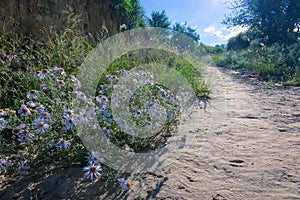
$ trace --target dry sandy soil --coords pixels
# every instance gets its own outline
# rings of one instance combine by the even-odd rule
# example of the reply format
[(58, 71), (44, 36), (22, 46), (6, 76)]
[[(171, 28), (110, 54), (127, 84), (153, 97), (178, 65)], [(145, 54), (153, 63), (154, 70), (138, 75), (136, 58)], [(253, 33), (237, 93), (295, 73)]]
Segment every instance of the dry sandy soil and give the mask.
[(210, 72), (216, 74), (217, 90), (221, 91), (212, 95), (212, 106), (207, 107), (207, 112), (200, 110), (194, 112), (192, 121), (195, 137), (193, 142), (185, 152), (171, 164), (151, 173), (131, 174), (128, 178), (133, 184), (132, 189), (125, 193), (118, 189), (112, 188), (103, 188), (100, 182), (91, 183), (82, 177), (82, 168), (70, 168), (46, 177), (37, 175), (15, 184), (1, 186), (0, 199), (133, 199), (249, 199), (300, 199), (300, 87), (286, 87), (278, 85), (267, 86), (258, 80), (252, 75), (209, 67)]

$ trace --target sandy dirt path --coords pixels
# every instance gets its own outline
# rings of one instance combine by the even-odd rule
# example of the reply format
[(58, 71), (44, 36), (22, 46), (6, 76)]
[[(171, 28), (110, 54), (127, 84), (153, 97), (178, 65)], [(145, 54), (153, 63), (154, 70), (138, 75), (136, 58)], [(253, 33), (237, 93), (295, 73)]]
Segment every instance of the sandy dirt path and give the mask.
[[(213, 107), (209, 107), (205, 114), (203, 110), (193, 113), (195, 121), (195, 138), (189, 149), (171, 164), (153, 173), (133, 174), (129, 177), (133, 184), (132, 189), (126, 193), (110, 189), (106, 192), (101, 192), (99, 183), (89, 184), (82, 177), (82, 170), (77, 168), (65, 170), (61, 174), (56, 174), (45, 179), (37, 179), (33, 182), (23, 183), (23, 187), (18, 187), (0, 192), (0, 200), (13, 196), (25, 197), (34, 196), (39, 199), (130, 199), (271, 199), (300, 199), (300, 88), (294, 87), (272, 86), (268, 87), (253, 77), (229, 70), (220, 72), (216, 67), (209, 67), (210, 72), (220, 74), (218, 81), (224, 92), (224, 97), (213, 94), (212, 105), (225, 105), (225, 115), (216, 120), (223, 119), (221, 128), (210, 126), (215, 121), (211, 118)], [(212, 120), (199, 126), (197, 116), (203, 117)], [(213, 137), (206, 138), (206, 132), (210, 132)]]
[[(128, 199), (140, 198), (169, 199), (293, 199), (300, 199), (300, 88), (277, 86), (268, 87), (263, 84), (253, 77), (232, 71), (221, 72), (215, 68), (211, 68), (212, 72), (220, 74), (221, 84), (225, 92), (225, 116), (223, 127), (212, 131), (218, 136), (214, 138), (213, 148), (205, 155), (200, 150), (212, 140), (203, 142), (202, 130), (206, 131), (207, 127), (198, 128), (198, 134), (188, 151), (172, 164), (153, 174), (139, 176), (134, 183), (135, 187), (128, 195)], [(213, 98), (212, 104), (218, 104), (221, 99)], [(208, 112), (213, 109), (208, 107)]]

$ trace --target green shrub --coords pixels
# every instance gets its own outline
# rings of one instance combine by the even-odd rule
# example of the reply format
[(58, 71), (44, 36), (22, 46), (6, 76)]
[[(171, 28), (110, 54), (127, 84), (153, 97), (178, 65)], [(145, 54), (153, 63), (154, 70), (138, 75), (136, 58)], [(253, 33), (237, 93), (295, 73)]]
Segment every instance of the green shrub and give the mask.
[(222, 67), (228, 67), (232, 69), (240, 69), (244, 68), (249, 69), (253, 71), (259, 75), (265, 80), (272, 80), (290, 84), (291, 83), (296, 84), (299, 76), (300, 56), (300, 44), (297, 43), (292, 45), (283, 45), (275, 44), (269, 47), (262, 46), (260, 47), (250, 47), (246, 49), (235, 51), (229, 51), (218, 57), (215, 61), (216, 65)]
[[(68, 28), (60, 33), (49, 33), (46, 42), (39, 42), (27, 36), (5, 32), (1, 37), (0, 49), (3, 53), (0, 58), (0, 82), (1, 86), (0, 95), (0, 170), (9, 172), (22, 178), (29, 173), (38, 171), (41, 173), (73, 165), (82, 166), (86, 164), (86, 157), (88, 157), (88, 166), (84, 168), (85, 174), (88, 178), (102, 177), (107, 183), (118, 183), (117, 177), (118, 172), (104, 165), (100, 156), (86, 150), (79, 137), (76, 123), (85, 123), (89, 126), (93, 126), (89, 117), (92, 111), (87, 109), (82, 113), (75, 113), (70, 109), (77, 106), (73, 104), (73, 91), (80, 86), (75, 76), (78, 68), (94, 45), (86, 36), (82, 35), (77, 31)], [(210, 94), (210, 87), (201, 80), (201, 74), (187, 61), (167, 52), (154, 50), (141, 50), (124, 55), (109, 66), (99, 79), (98, 90), (94, 98), (99, 101), (97, 115), (102, 133), (107, 136), (108, 140), (125, 149), (129, 155), (133, 155), (135, 151), (140, 151), (147, 147), (153, 142), (162, 141), (155, 138), (148, 140), (128, 136), (129, 129), (125, 131), (120, 128), (117, 123), (112, 120), (111, 97), (111, 90), (103, 87), (113, 86), (123, 73), (141, 64), (155, 62), (162, 63), (176, 70), (187, 79), (198, 98)], [(174, 123), (180, 114), (176, 99), (173, 92), (159, 84), (155, 84), (143, 88), (133, 95), (130, 101), (132, 117), (138, 125), (148, 125), (149, 115), (145, 110), (149, 110), (148, 106), (158, 102), (167, 110), (168, 115), (163, 132)], [(85, 101), (91, 101), (77, 90), (78, 95)], [(177, 81), (167, 74), (164, 80), (169, 81)], [(120, 178), (121, 187), (127, 184), (126, 180)], [(148, 53), (153, 57), (147, 57)], [(153, 115), (157, 114), (153, 111)]]

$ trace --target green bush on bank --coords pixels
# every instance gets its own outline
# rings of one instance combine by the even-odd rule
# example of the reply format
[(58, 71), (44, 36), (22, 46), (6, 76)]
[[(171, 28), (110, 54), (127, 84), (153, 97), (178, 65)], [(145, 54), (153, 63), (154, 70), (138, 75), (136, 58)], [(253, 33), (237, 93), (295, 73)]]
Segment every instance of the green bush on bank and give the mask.
[(218, 56), (214, 56), (213, 58), (217, 66), (223, 67), (227, 67), (233, 69), (247, 69), (251, 70), (261, 76), (264, 80), (268, 81), (273, 80), (271, 81), (282, 82), (283, 84), (294, 85), (300, 85), (300, 43), (296, 43), (292, 45), (276, 44), (271, 45), (273, 46), (267, 47), (262, 43), (258, 46), (251, 46), (245, 49), (240, 50), (236, 51), (228, 51), (223, 54)]
[[(62, 32), (48, 33), (48, 37), (42, 42), (27, 36), (11, 32), (3, 27), (1, 36), (0, 51), (1, 49), (0, 63), (0, 172), (9, 173), (16, 177), (22, 178), (28, 174), (43, 173), (63, 167), (68, 167), (73, 165), (82, 166), (86, 164), (86, 157), (88, 157), (88, 166), (84, 168), (86, 177), (90, 178), (103, 177), (105, 182), (116, 183), (116, 171), (102, 164), (103, 160), (92, 153), (88, 152), (82, 144), (77, 131), (74, 116), (80, 114), (87, 118), (90, 113), (89, 109), (84, 113), (73, 113), (72, 108), (72, 93), (77, 83), (74, 76), (87, 55), (96, 45), (98, 41), (106, 37), (105, 31), (100, 34), (100, 38), (93, 40), (71, 28), (72, 24)], [(144, 141), (133, 139), (119, 130), (116, 123), (112, 121), (110, 109), (110, 91), (104, 91), (96, 95), (103, 109), (99, 109), (98, 118), (102, 127), (102, 131), (110, 140), (126, 150), (131, 155), (136, 151), (148, 146)], [(146, 99), (141, 99), (137, 93), (131, 102), (132, 114), (138, 124), (144, 124), (148, 125), (149, 115), (142, 112), (152, 105), (149, 99), (154, 99), (168, 108), (170, 116), (166, 124), (162, 124), (168, 126), (174, 122), (178, 113), (174, 107), (173, 92), (159, 85), (148, 87), (153, 95)], [(166, 62), (168, 66), (176, 68), (186, 78), (198, 96), (208, 95), (210, 91), (208, 85), (201, 81), (200, 74), (194, 72), (192, 65), (180, 59), (175, 59), (170, 55), (171, 59)], [(111, 66), (103, 76), (99, 78), (99, 87), (115, 83), (115, 78), (117, 79), (124, 73), (137, 65), (138, 57), (134, 58), (130, 55), (125, 55), (116, 61), (116, 66)], [(126, 180), (120, 179), (121, 188), (126, 189)], [(165, 53), (155, 58), (158, 62), (164, 59)], [(141, 97), (150, 92), (146, 89), (140, 91)], [(134, 56), (140, 52), (132, 52)]]

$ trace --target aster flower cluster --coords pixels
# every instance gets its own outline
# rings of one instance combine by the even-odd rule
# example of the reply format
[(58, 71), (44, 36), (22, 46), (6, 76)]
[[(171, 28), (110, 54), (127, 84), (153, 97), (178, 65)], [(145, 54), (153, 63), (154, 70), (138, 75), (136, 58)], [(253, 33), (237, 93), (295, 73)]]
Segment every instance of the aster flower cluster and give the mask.
[(74, 130), (76, 123), (74, 115), (71, 109), (68, 109), (68, 97), (72, 87), (76, 88), (80, 88), (80, 83), (75, 76), (68, 76), (68, 75), (63, 68), (55, 67), (52, 69), (43, 69), (34, 74), (39, 81), (41, 81), (39, 89), (31, 89), (20, 102), (19, 108), (15, 111), (8, 109), (0, 109), (0, 131), (7, 129), (11, 129), (11, 138), (16, 146), (17, 152), (11, 161), (9, 156), (8, 159), (0, 158), (0, 171), (5, 172), (8, 167), (12, 167), (18, 170), (19, 180), (28, 174), (34, 159), (33, 152), (42, 152), (50, 156), (58, 154), (58, 150), (65, 150), (77, 148), (83, 149), (81, 145), (73, 139), (74, 135)]
[[(67, 74), (63, 68), (55, 67), (52, 69), (42, 69), (34, 75), (41, 82), (39, 89), (30, 89), (24, 98), (25, 99), (20, 101), (20, 105), (16, 112), (17, 124), (10, 125), (13, 138), (16, 142), (18, 149), (14, 162), (1, 158), (0, 161), (0, 170), (4, 172), (7, 167), (13, 166), (18, 172), (20, 180), (35, 168), (32, 152), (40, 151), (54, 159), (56, 158), (65, 155), (68, 160), (74, 151), (85, 149), (76, 137), (76, 125), (81, 124), (96, 127), (95, 123), (100, 126), (99, 130), (107, 139), (108, 146), (112, 142), (119, 146), (131, 157), (135, 155), (135, 150), (139, 150), (141, 140), (136, 139), (132, 140), (127, 135), (133, 136), (140, 131), (140, 127), (150, 130), (150, 131), (157, 130), (169, 123), (177, 116), (179, 112), (177, 100), (174, 94), (169, 90), (162, 86), (150, 83), (143, 88), (135, 87), (127, 87), (125, 84), (122, 89), (117, 83), (123, 78), (129, 77), (132, 81), (133, 85), (139, 81), (136, 75), (124, 69), (116, 70), (114, 73), (103, 75), (101, 84), (97, 95), (93, 98), (87, 97), (84, 92), (79, 91), (81, 85), (75, 76)], [(104, 172), (102, 164), (106, 161), (96, 152), (88, 153), (87, 160), (87, 166), (83, 167), (84, 176), (91, 180), (100, 178)], [(0, 131), (5, 129), (9, 126), (9, 122), (11, 111), (6, 109), (0, 109)], [(84, 103), (85, 107), (80, 107), (80, 111), (74, 111), (69, 103), (71, 97), (70, 92), (74, 90), (78, 100)], [(124, 109), (124, 113), (129, 111), (129, 115), (113, 116), (113, 106), (122, 109), (125, 101), (129, 102), (129, 108)], [(118, 179), (121, 188), (125, 191), (131, 189), (131, 183), (123, 178)], [(121, 89), (124, 95), (112, 94), (113, 89)], [(164, 108), (163, 113), (157, 105), (159, 105)], [(134, 124), (127, 123), (129, 118)], [(96, 103), (98, 109), (93, 109)], [(96, 115), (97, 119), (96, 121), (92, 115)]]
[[(151, 131), (160, 131), (161, 128), (174, 122), (180, 113), (180, 107), (177, 99), (173, 92), (163, 86), (155, 84), (150, 81), (144, 84), (147, 86), (140, 88), (137, 83), (141, 75), (132, 73), (124, 69), (120, 69), (109, 75), (105, 75), (100, 86), (101, 89), (95, 99), (98, 106), (98, 110), (97, 113), (100, 125), (105, 128), (102, 129), (105, 134), (109, 136), (111, 135), (115, 136), (122, 131), (126, 133), (120, 134), (122, 135), (127, 134), (132, 136), (136, 134), (137, 128), (136, 126), (143, 127)], [(129, 80), (130, 84), (116, 84), (123, 76)], [(114, 119), (113, 118), (111, 106), (115, 107), (120, 115)], [(124, 106), (129, 100), (129, 110), (124, 110)], [(123, 94), (112, 93), (112, 89), (116, 89)], [(127, 123), (129, 117), (131, 121), (133, 120), (136, 125)], [(125, 112), (131, 112), (131, 115), (121, 114)], [(161, 105), (160, 107), (156, 107), (157, 104)], [(164, 110), (159, 109), (162, 106)], [(116, 130), (115, 127), (119, 127)]]

